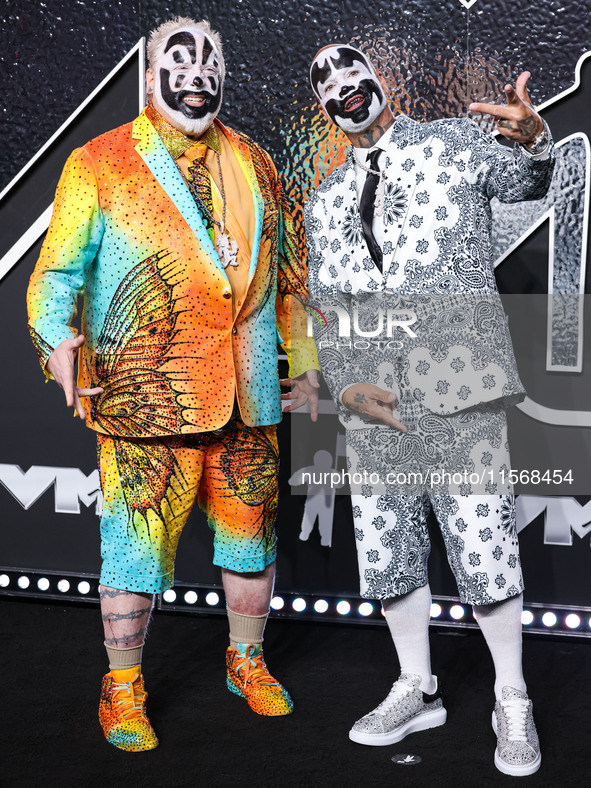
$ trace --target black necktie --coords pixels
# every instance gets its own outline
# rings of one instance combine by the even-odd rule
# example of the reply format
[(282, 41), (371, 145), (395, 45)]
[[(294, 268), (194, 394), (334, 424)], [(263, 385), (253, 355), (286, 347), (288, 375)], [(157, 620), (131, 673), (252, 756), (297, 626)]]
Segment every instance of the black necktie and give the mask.
[[(374, 215), (375, 201), (376, 190), (381, 176), (372, 172), (368, 172), (361, 196), (359, 208), (363, 231), (373, 260), (377, 267), (382, 271), (382, 266), (383, 254), (381, 249), (374, 236), (372, 227)], [(368, 154), (367, 163), (370, 169), (374, 171), (379, 172), (378, 160), (381, 150), (377, 149)]]

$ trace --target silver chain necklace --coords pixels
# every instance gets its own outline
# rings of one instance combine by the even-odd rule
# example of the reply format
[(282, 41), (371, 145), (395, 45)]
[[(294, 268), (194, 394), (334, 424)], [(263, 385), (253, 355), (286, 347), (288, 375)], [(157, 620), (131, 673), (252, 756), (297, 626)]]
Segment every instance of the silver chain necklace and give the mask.
[[(197, 194), (199, 204), (206, 214), (209, 220), (220, 229), (215, 237), (215, 246), (221, 261), (225, 270), (228, 266), (237, 267), (238, 265), (237, 257), (238, 251), (238, 246), (236, 240), (231, 240), (229, 235), (225, 230), (226, 208), (226, 197), (222, 172), (219, 152), (215, 151), (218, 171), (220, 182), (220, 189), (222, 200), (222, 222), (216, 220), (201, 197)], [(200, 163), (205, 166), (204, 162)]]

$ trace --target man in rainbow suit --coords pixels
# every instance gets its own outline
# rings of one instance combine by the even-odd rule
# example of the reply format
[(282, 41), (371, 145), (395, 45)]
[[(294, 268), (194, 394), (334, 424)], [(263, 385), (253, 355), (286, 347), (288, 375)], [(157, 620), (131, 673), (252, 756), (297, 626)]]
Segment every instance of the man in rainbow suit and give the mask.
[[(244, 698), (259, 715), (285, 715), (294, 709), (289, 693), (267, 670), (261, 646), (275, 578), (278, 451), (275, 426), (281, 417), (281, 397), (277, 366), (277, 341), (281, 341), (290, 362), (289, 411), (309, 400), (313, 419), (317, 410), (317, 361), (312, 345), (291, 352), (291, 324), (298, 300), (306, 295), (304, 266), (275, 168), (268, 154), (250, 139), (218, 122), (225, 70), (220, 37), (207, 23), (178, 17), (153, 31), (148, 42), (147, 107), (133, 122), (98, 137), (71, 153), (58, 185), (51, 222), (28, 292), (30, 332), (44, 371), (63, 388), (67, 401), (96, 433), (104, 505), (101, 523), (101, 609), (110, 671), (103, 679), (99, 716), (107, 741), (122, 750), (150, 750), (159, 744), (145, 711), (146, 693), (141, 669), (142, 649), (155, 595), (172, 587), (177, 540), (196, 499), (214, 532), (214, 563), (221, 568), (229, 618), (230, 642), (226, 657), (228, 690)], [(78, 295), (84, 299), (80, 334), (72, 325)]]

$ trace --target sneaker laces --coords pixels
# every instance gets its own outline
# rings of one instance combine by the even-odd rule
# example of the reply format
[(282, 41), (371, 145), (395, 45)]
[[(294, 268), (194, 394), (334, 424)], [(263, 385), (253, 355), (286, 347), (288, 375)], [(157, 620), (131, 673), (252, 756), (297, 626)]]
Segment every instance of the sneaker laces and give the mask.
[(147, 692), (134, 686), (134, 682), (119, 683), (113, 682), (111, 688), (115, 696), (120, 694), (123, 696), (114, 700), (114, 703), (118, 706), (121, 716), (127, 719), (135, 719), (141, 717), (143, 713)]
[(510, 741), (520, 741), (527, 742), (526, 725), (527, 714), (529, 707), (529, 701), (521, 698), (512, 698), (501, 702), (501, 707), (504, 713), (507, 724), (507, 736)]
[(395, 682), (388, 695), (378, 706), (373, 712), (382, 716), (390, 712), (392, 702), (396, 701), (406, 696), (413, 688), (404, 682), (399, 680)]
[(262, 653), (255, 655), (255, 649), (250, 645), (245, 656), (236, 658), (235, 670), (239, 673), (245, 684), (249, 683), (262, 686), (278, 685), (278, 682), (270, 675), (264, 662)]

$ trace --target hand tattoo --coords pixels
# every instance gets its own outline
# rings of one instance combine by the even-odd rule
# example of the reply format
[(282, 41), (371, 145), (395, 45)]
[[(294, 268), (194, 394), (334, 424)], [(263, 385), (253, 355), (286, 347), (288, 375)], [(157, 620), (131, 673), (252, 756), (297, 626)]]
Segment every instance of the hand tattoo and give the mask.
[(531, 115), (517, 123), (518, 129), (523, 136), (526, 137), (528, 142), (533, 142), (541, 130), (542, 123), (537, 115)]
[(521, 120), (515, 121), (506, 118), (502, 118), (498, 120), (497, 124), (499, 128), (507, 129), (516, 134), (525, 142), (533, 142), (541, 130), (542, 124), (537, 115), (530, 115)]
[(368, 414), (367, 406), (369, 405), (366, 395), (361, 392), (355, 394), (352, 403), (345, 405), (349, 410), (360, 415), (367, 418)]

